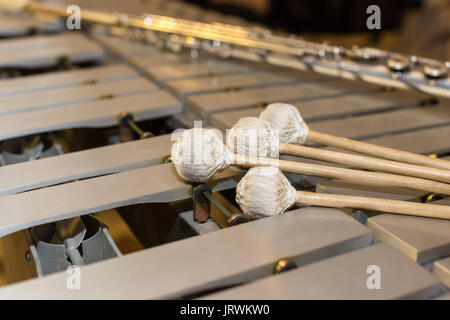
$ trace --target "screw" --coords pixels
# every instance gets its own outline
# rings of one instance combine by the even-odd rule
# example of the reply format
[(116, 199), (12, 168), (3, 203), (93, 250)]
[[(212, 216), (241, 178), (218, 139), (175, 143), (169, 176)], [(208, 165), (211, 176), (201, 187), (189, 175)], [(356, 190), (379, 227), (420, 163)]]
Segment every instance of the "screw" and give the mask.
[(277, 274), (290, 270), (295, 269), (298, 267), (296, 263), (290, 258), (283, 258), (281, 259), (280, 259), (275, 263), (273, 271), (273, 274)]

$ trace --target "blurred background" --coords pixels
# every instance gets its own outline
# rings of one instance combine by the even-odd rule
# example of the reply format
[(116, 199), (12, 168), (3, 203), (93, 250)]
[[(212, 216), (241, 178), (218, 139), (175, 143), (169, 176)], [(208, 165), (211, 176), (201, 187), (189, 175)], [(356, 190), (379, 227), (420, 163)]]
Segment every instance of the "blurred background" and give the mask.
[[(450, 60), (450, 0), (383, 0), (377, 1), (369, 0), (226, 0), (184, 0), (205, 8), (239, 16), (245, 19), (283, 32), (301, 34), (306, 40), (325, 41), (332, 44), (350, 47), (354, 44), (361, 46), (372, 46), (396, 52), (429, 57), (442, 60)], [(374, 4), (379, 6), (381, 10), (381, 30), (368, 30), (366, 26), (366, 20), (371, 15), (366, 13), (367, 7)]]

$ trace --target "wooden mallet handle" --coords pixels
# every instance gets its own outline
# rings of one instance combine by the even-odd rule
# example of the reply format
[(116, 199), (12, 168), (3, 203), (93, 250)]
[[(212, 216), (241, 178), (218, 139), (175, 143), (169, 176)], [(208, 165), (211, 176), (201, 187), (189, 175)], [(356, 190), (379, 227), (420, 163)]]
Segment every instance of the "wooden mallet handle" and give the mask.
[(371, 185), (400, 187), (432, 193), (450, 195), (450, 185), (443, 183), (417, 178), (384, 173), (372, 172), (326, 166), (322, 165), (312, 164), (268, 158), (252, 157), (234, 154), (233, 164), (238, 166), (247, 168), (259, 166), (267, 166), (278, 167), (281, 171), (293, 173), (337, 179)]
[(328, 194), (309, 192), (297, 191), (296, 196), (296, 203), (323, 207), (344, 208), (350, 208), (371, 210), (398, 214), (411, 215), (431, 218), (450, 219), (450, 206), (435, 205), (395, 200), (373, 198), (367, 197), (352, 196)]
[(381, 158), (407, 163), (442, 169), (450, 170), (450, 161), (428, 157), (423, 155), (413, 153), (380, 146), (367, 143), (318, 132), (316, 131), (310, 130), (308, 134), (307, 141), (323, 145), (330, 146), (353, 151)]
[(387, 160), (365, 156), (351, 154), (298, 145), (280, 143), (279, 148), (280, 154), (285, 154), (320, 160), (346, 165), (356, 168), (393, 173), (396, 174), (421, 178), (440, 182), (450, 183), (450, 170), (441, 169), (425, 166)]

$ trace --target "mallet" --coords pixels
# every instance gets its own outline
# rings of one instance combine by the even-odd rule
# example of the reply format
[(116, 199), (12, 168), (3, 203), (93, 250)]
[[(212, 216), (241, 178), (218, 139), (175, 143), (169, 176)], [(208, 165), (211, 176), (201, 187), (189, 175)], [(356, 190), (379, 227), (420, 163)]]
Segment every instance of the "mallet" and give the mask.
[(241, 167), (270, 166), (278, 167), (283, 171), (293, 173), (324, 177), (381, 186), (392, 186), (401, 187), (440, 194), (450, 194), (450, 185), (438, 182), (417, 178), (401, 176), (390, 174), (363, 171), (290, 161), (267, 158), (253, 157), (234, 154), (225, 145), (222, 141), (217, 132), (211, 129), (202, 129), (197, 128), (184, 131), (172, 146), (171, 157), (178, 173), (182, 178), (188, 181), (200, 183), (207, 182), (211, 177), (227, 168), (231, 165), (236, 165)]
[(236, 200), (244, 214), (251, 219), (257, 219), (277, 215), (284, 212), (295, 204), (339, 208), (351, 208), (371, 210), (392, 213), (434, 218), (450, 219), (450, 206), (436, 205), (384, 199), (354, 196), (326, 194), (311, 192), (297, 191), (289, 182), (279, 169), (271, 167), (257, 167), (249, 170), (237, 185), (236, 192)]
[(450, 170), (441, 169), (428, 167), (364, 156), (345, 153), (281, 142), (277, 130), (272, 127), (269, 122), (261, 118), (251, 117), (246, 117), (239, 120), (228, 133), (227, 140), (227, 145), (236, 153), (243, 155), (278, 158), (278, 153), (316, 159), (350, 166), (356, 168), (378, 171), (382, 171), (402, 175), (423, 178), (425, 179), (450, 183)]
[(428, 157), (423, 155), (413, 153), (358, 141), (310, 130), (306, 123), (302, 118), (297, 108), (291, 105), (282, 103), (274, 103), (267, 106), (265, 110), (260, 115), (261, 118), (267, 121), (275, 128), (280, 130), (280, 139), (283, 143), (304, 144), (308, 142), (316, 143), (321, 145), (330, 146), (353, 151), (381, 158), (407, 163), (443, 169), (450, 170), (450, 161)]

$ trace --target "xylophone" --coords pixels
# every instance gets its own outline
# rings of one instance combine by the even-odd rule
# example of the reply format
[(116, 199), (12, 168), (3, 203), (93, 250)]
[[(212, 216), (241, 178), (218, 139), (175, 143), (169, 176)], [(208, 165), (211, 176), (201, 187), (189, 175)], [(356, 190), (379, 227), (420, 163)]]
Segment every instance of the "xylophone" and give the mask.
[[(362, 209), (293, 206), (285, 213), (250, 221), (235, 202), (236, 188), (246, 172), (242, 167), (221, 167), (219, 173), (193, 184), (181, 178), (170, 156), (180, 128), (209, 127), (224, 133), (244, 117), (258, 117), (270, 103), (287, 103), (299, 109), (310, 130), (445, 160), (450, 160), (450, 109), (448, 77), (445, 73), (428, 79), (416, 70), (397, 69), (389, 82), (364, 71), (356, 82), (348, 71), (342, 78), (331, 76), (327, 64), (268, 56), (254, 48), (243, 45), (231, 55), (222, 41), (203, 42), (202, 47), (181, 47), (178, 34), (145, 33), (129, 26), (127, 16), (119, 15), (119, 24), (84, 24), (81, 31), (67, 31), (63, 20), (34, 12), (0, 13), (0, 195), (1, 274), (7, 284), (0, 288), (0, 299), (439, 299), (449, 299), (450, 280), (450, 220)], [(267, 31), (240, 19), (174, 0), (41, 1), (63, 9), (75, 3), (82, 8), (110, 14), (121, 12), (142, 17), (142, 13), (165, 16), (176, 25), (177, 18), (209, 23), (225, 38), (251, 30), (263, 46)], [(360, 180), (340, 180), (296, 171), (286, 174), (286, 185), (325, 196), (342, 195), (401, 201), (411, 205), (406, 208), (450, 207), (448, 193), (431, 193), (424, 185), (398, 186), (364, 183)], [(331, 163), (297, 155), (281, 154), (279, 159), (291, 163), (331, 167), (330, 173), (359, 168), (348, 163)], [(80, 265), (80, 289), (68, 288), (67, 267)], [(381, 273), (381, 289), (368, 288), (369, 266), (377, 266)], [(357, 152), (311, 143), (316, 149), (346, 153), (359, 159)], [(286, 37), (274, 38), (273, 45), (285, 49)], [(434, 75), (443, 68), (432, 62), (426, 70)], [(260, 192), (251, 201), (265, 200), (270, 195)], [(296, 64), (307, 65), (315, 74), (292, 66)], [(382, 58), (391, 61), (404, 62), (400, 56)], [(448, 177), (443, 176), (439, 183), (448, 188)]]

